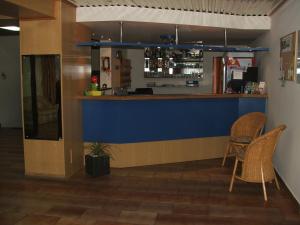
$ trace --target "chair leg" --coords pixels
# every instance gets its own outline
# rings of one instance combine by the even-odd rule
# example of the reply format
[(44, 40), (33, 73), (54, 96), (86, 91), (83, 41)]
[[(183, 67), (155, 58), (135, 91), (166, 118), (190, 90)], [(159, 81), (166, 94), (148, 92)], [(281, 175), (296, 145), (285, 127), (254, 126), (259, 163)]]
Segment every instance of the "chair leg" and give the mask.
[(274, 177), (276, 186), (278, 190), (280, 190), (280, 186), (275, 172), (274, 170)]
[(229, 153), (230, 153), (231, 145), (232, 144), (228, 143), (225, 151), (222, 163), (222, 167), (225, 165), (226, 159)]
[(236, 158), (233, 172), (230, 185), (229, 192), (232, 192), (234, 180), (235, 180), (236, 171), (238, 163), (238, 159)]
[(263, 173), (263, 169), (261, 168), (262, 182), (263, 191), (264, 195), (264, 199), (267, 203), (267, 195), (266, 190), (264, 177)]

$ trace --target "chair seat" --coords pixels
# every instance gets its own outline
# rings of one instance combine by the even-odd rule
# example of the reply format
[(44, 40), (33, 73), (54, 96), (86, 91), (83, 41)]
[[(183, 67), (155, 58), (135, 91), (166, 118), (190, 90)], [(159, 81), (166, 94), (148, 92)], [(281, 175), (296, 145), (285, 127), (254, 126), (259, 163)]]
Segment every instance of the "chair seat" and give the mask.
[(252, 137), (246, 136), (240, 136), (238, 137), (231, 137), (230, 140), (232, 143), (237, 144), (250, 144), (252, 140)]

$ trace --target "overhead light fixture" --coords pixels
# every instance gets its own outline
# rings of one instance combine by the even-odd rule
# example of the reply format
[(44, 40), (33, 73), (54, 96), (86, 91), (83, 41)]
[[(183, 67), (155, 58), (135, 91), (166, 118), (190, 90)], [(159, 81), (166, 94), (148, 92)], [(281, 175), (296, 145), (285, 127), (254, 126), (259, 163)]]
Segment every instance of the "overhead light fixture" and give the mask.
[(20, 31), (20, 27), (14, 26), (3, 26), (5, 27), (0, 27), (2, 29), (13, 31)]

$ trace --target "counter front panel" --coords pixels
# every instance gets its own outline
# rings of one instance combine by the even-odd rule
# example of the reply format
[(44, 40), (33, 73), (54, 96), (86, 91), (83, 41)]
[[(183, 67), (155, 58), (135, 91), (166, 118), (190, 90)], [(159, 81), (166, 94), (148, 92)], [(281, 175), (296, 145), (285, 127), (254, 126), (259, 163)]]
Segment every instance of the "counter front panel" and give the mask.
[(264, 112), (266, 98), (242, 98), (237, 97), (233, 98), (210, 98), (188, 99), (136, 100), (107, 100), (101, 101), (101, 98), (94, 100), (82, 100), (83, 118), (83, 138), (85, 142), (102, 141), (102, 142), (119, 144), (171, 140), (197, 138), (227, 136), (229, 135), (231, 125), (238, 117), (246, 113), (255, 111)]

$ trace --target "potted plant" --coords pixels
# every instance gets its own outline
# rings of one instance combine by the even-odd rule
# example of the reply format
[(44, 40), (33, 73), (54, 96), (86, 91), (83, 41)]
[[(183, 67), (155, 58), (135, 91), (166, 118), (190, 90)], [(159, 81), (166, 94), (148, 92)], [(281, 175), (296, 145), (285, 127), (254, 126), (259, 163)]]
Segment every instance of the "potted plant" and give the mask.
[(101, 176), (102, 175), (106, 175), (110, 174), (110, 158), (112, 158), (112, 156), (110, 152), (110, 145), (99, 142), (95, 142), (90, 145), (90, 148), (91, 152), (85, 156), (85, 165), (86, 173), (93, 177)]

